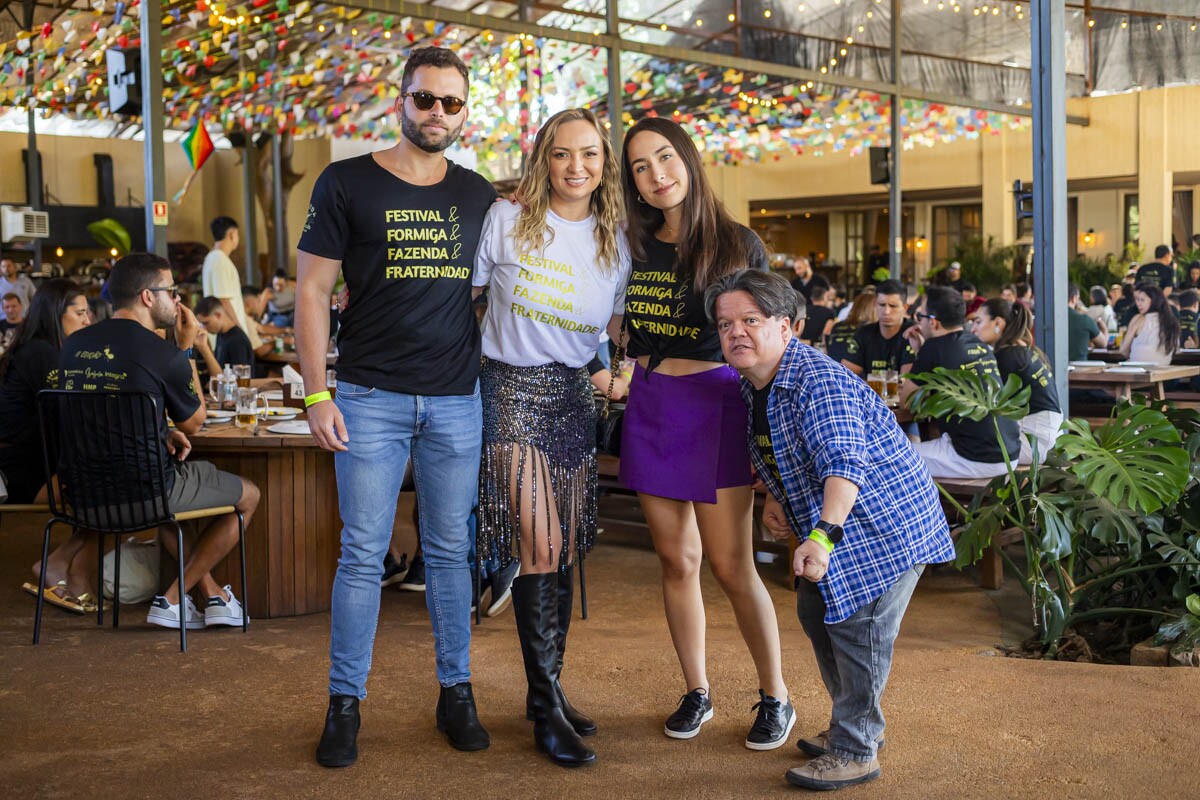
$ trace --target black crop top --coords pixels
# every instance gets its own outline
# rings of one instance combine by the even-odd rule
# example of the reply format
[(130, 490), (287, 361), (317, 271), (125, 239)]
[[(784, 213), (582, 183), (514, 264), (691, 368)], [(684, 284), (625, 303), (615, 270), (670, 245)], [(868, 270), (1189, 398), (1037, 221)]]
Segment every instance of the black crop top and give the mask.
[[(666, 358), (680, 358), (712, 362), (723, 362), (724, 358), (715, 325), (709, 322), (705, 314), (703, 292), (697, 292), (690, 277), (678, 274), (676, 245), (653, 239), (647, 249), (645, 262), (634, 259), (626, 297), (625, 320), (628, 332), (627, 352), (630, 357), (650, 356), (650, 373)], [(754, 232), (742, 225), (748, 253), (747, 268), (769, 272), (769, 262), (765, 246)]]

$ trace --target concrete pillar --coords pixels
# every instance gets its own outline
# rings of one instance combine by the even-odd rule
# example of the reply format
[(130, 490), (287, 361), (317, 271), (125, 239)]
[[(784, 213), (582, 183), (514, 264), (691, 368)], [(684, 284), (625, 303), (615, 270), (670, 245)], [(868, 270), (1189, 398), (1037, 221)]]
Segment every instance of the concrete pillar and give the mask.
[(981, 140), (982, 176), (982, 233), (985, 243), (990, 238), (994, 240), (996, 246), (1003, 246), (1014, 242), (1016, 234), (1012, 186), (1013, 178), (1010, 173), (1010, 165), (1007, 130), (1002, 127), (998, 135), (985, 135)]
[(1168, 115), (1167, 89), (1157, 89), (1139, 93), (1138, 138), (1138, 198), (1140, 218), (1140, 244), (1146, 249), (1146, 259), (1151, 258), (1155, 247), (1160, 244), (1170, 244), (1172, 233), (1172, 206), (1173, 174), (1167, 166), (1168, 135), (1172, 122)]
[(744, 225), (750, 226), (751, 213), (749, 204), (751, 199), (746, 192), (743, 177), (745, 172), (745, 168), (726, 166), (717, 166), (708, 169), (708, 176), (718, 197), (722, 201), (733, 218), (738, 222)]

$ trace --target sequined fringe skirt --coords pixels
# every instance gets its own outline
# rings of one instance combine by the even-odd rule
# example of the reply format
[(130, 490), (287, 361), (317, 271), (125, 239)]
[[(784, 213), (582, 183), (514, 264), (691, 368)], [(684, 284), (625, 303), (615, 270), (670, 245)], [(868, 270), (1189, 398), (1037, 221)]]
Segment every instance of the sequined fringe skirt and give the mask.
[[(530, 490), (534, 510), (539, 507), (539, 498), (552, 497), (562, 529), (563, 550), (573, 546), (580, 557), (591, 550), (595, 541), (597, 502), (597, 473), (595, 449), (595, 408), (588, 371), (556, 363), (531, 367), (519, 367), (484, 358), (480, 381), (483, 410), (483, 449), (480, 473), (478, 523), (478, 548), (482, 556), (508, 563), (518, 552), (523, 514), (530, 510), (513, 507), (512, 498)], [(570, 557), (559, 560), (562, 567), (574, 561)], [(536, 523), (533, 527), (548, 530), (549, 525)], [(552, 560), (560, 556), (552, 551)]]

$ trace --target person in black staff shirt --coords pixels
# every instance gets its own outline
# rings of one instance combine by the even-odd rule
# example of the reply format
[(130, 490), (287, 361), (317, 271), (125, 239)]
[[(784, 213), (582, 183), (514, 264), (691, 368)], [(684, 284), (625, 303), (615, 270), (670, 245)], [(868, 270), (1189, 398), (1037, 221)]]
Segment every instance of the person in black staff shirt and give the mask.
[(209, 375), (219, 375), (226, 364), (234, 366), (250, 366), (253, 372), (255, 365), (255, 353), (247, 334), (238, 326), (237, 321), (229, 316), (220, 298), (212, 297), (204, 297), (198, 302), (194, 310), (195, 315), (206, 331), (216, 337), (216, 345), (210, 348), (207, 336), (198, 336), (196, 340), (196, 349), (204, 360)]
[[(471, 682), (469, 651), (472, 586), (468, 524), (476, 498), (482, 440), (482, 411), (479, 390), (481, 343), (471, 299), (472, 270), (484, 217), (497, 195), (485, 178), (446, 159), (442, 153), (456, 141), (467, 118), (468, 70), (460, 58), (448, 48), (413, 49), (404, 67), (395, 108), (402, 134), (392, 148), (329, 164), (317, 180), (299, 244), (296, 310), (296, 338), (311, 432), (320, 446), (335, 453), (343, 544), (332, 594), (329, 701), (325, 727), (315, 757), (326, 767), (348, 766), (356, 760), (360, 702), (365, 696), (380, 599), (380, 583), (405, 464), (413, 458), (427, 585), (426, 598), (434, 635), (439, 696), (435, 723), (456, 749), (472, 751), (489, 747), (490, 737), (478, 720)], [(330, 299), (340, 269), (351, 298), (340, 319), (337, 395), (334, 403), (325, 386)], [(534, 298), (523, 306), (532, 314), (544, 311)]]
[(825, 278), (814, 273), (810, 259), (804, 256), (800, 256), (795, 259), (793, 266), (795, 277), (791, 280), (791, 284), (794, 289), (802, 293), (806, 301), (811, 302), (811, 292), (814, 286), (829, 288), (829, 283)]
[[(939, 439), (918, 443), (916, 447), (934, 478), (991, 478), (1006, 472), (1005, 454), (1012, 463), (1019, 458), (1021, 437), (1017, 422), (988, 414), (979, 421), (950, 418), (937, 420), (943, 432)], [(998, 365), (991, 349), (973, 335), (964, 331), (965, 306), (960, 292), (946, 287), (930, 287), (917, 314), (918, 324), (904, 334), (918, 352), (912, 367), (912, 374), (931, 372), (938, 366), (951, 370), (972, 369), (984, 379), (1000, 380)], [(906, 379), (901, 386), (901, 401), (905, 406), (918, 385), (912, 379)], [(998, 424), (1003, 442), (1003, 450), (996, 434)]]
[(799, 338), (813, 344), (821, 343), (834, 326), (836, 319), (836, 313), (830, 306), (830, 302), (836, 298), (835, 291), (827, 286), (812, 285), (807, 305), (808, 315)]
[(1155, 252), (1155, 260), (1142, 265), (1136, 273), (1136, 284), (1146, 283), (1161, 288), (1165, 297), (1169, 297), (1176, 283), (1176, 274), (1173, 262), (1173, 256), (1170, 246), (1163, 244), (1156, 247)]
[[(181, 303), (168, 261), (151, 253), (133, 253), (122, 258), (112, 268), (107, 287), (114, 310), (113, 317), (80, 330), (65, 341), (59, 364), (60, 385), (64, 390), (147, 392), (164, 411), (157, 430), (135, 445), (146, 450), (159, 449), (163, 459), (176, 467), (167, 473), (168, 506), (173, 513), (220, 506), (233, 506), (241, 511), (248, 527), (261, 495), (254, 484), (235, 475), (217, 470), (211, 463), (185, 460), (191, 449), (187, 436), (200, 430), (206, 415), (195, 367), (188, 354), (202, 330), (192, 311)], [(238, 519), (232, 512), (215, 518), (201, 533), (186, 560), (183, 586), (175, 579), (164, 594), (154, 597), (146, 621), (151, 624), (174, 629), (242, 625), (242, 607), (228, 585), (222, 588), (209, 573), (238, 543)], [(206, 600), (204, 612), (199, 612), (188, 593), (197, 586)], [(175, 330), (176, 346), (165, 341), (157, 332), (170, 328)], [(141, 475), (137, 478), (152, 486), (158, 482), (155, 476)], [(95, 470), (111, 470), (112, 464), (93, 465)], [(169, 550), (174, 544), (174, 537), (162, 537)], [(176, 429), (168, 431), (167, 418), (174, 423)]]
[(875, 292), (875, 308), (878, 322), (859, 327), (842, 361), (844, 366), (864, 379), (872, 372), (887, 371), (908, 372), (915, 358), (915, 350), (903, 334), (914, 325), (913, 321), (906, 318), (906, 293), (903, 285), (893, 280), (887, 280), (877, 285)]
[(855, 298), (845, 319), (835, 324), (826, 338), (827, 354), (830, 358), (839, 363), (848, 358), (855, 346), (855, 337), (860, 327), (877, 323), (876, 293), (873, 287), (867, 287)]
[(1181, 347), (1194, 348), (1200, 340), (1197, 331), (1197, 324), (1200, 319), (1200, 293), (1193, 289), (1187, 289), (1176, 294), (1179, 308), (1177, 315), (1181, 330)]
[(1029, 412), (1019, 423), (1021, 438), (1020, 465), (1030, 465), (1033, 459), (1030, 436), (1036, 440), (1038, 447), (1038, 463), (1044, 462), (1046, 455), (1056, 442), (1063, 419), (1055, 382), (1047, 357), (1034, 345), (1032, 312), (1021, 303), (1012, 304), (997, 297), (986, 302), (978, 312), (972, 330), (978, 339), (993, 348), (1002, 381), (1006, 381), (1011, 374), (1017, 374), (1023, 385), (1030, 388)]

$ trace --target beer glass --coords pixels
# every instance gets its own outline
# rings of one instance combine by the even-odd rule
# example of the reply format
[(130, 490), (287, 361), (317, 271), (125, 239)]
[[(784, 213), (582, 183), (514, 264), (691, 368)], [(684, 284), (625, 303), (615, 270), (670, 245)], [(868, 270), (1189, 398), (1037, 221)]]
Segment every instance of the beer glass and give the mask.
[(868, 374), (868, 384), (873, 391), (882, 398), (886, 398), (885, 392), (886, 380), (884, 371), (873, 371)]
[(885, 391), (883, 397), (887, 405), (891, 407), (895, 407), (899, 405), (899, 372), (895, 370), (887, 370), (885, 373)]
[(250, 365), (234, 365), (233, 369), (235, 373), (237, 387), (242, 388), (246, 388), (250, 387), (251, 375), (251, 369)]
[(265, 415), (269, 406), (268, 399), (259, 395), (258, 388), (242, 387), (237, 389), (235, 424), (238, 427), (247, 429), (254, 433), (257, 427), (258, 416), (261, 414)]

